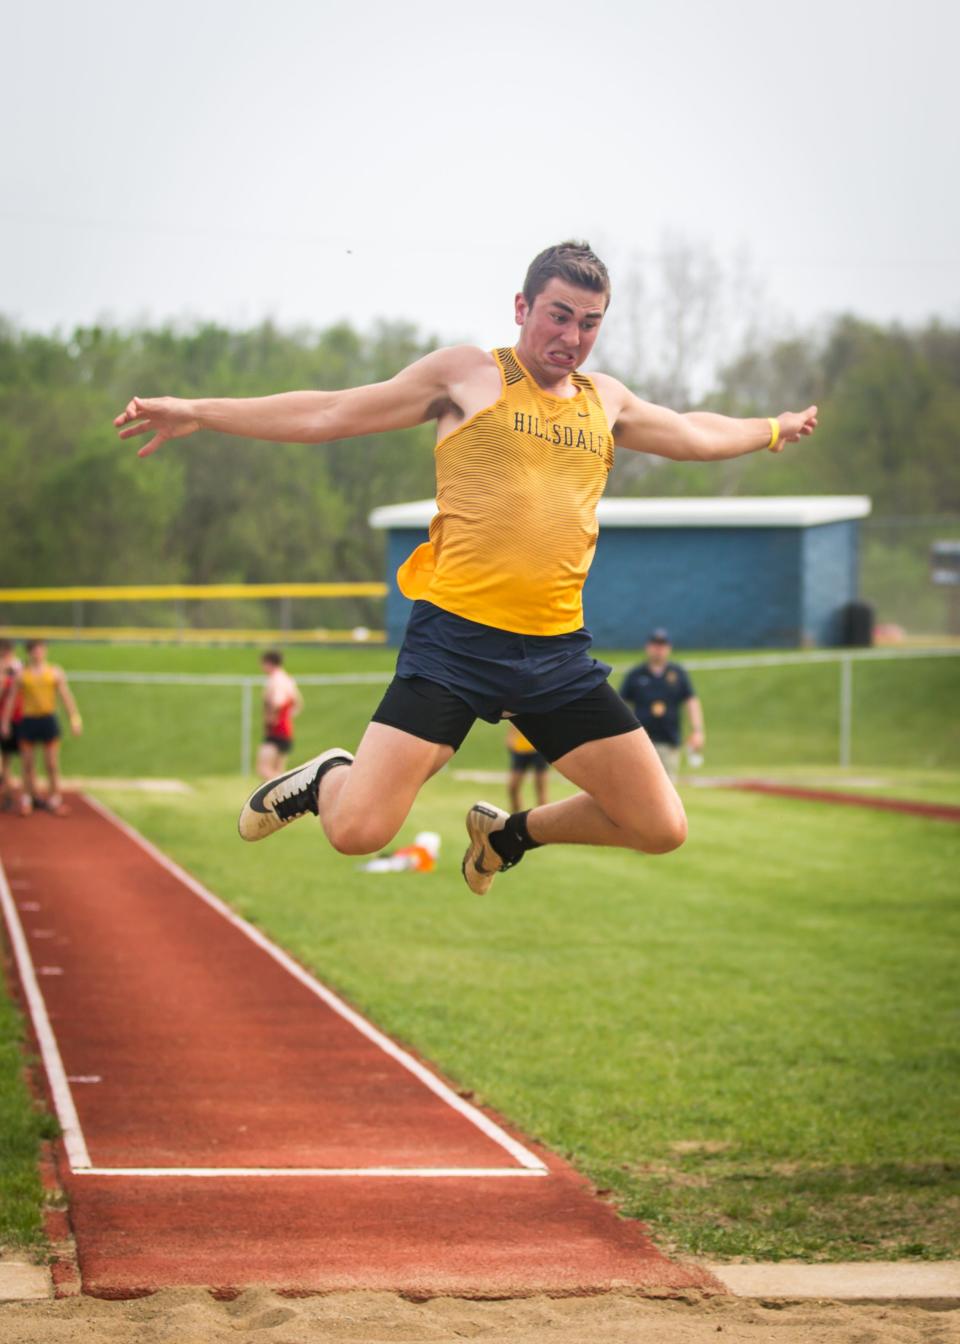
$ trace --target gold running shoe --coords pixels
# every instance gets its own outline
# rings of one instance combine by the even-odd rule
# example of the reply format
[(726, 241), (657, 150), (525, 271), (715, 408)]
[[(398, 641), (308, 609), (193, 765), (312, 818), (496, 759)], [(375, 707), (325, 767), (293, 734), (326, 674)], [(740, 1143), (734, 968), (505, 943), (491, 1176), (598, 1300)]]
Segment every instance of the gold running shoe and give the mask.
[(254, 841), (263, 839), (308, 813), (318, 815), (317, 795), (319, 780), (324, 766), (336, 759), (348, 764), (354, 760), (353, 755), (346, 750), (335, 748), (322, 753), (306, 763), (269, 780), (258, 787), (245, 802), (238, 819), (238, 831), (243, 840)]
[(505, 862), (491, 845), (489, 837), (492, 833), (503, 829), (509, 817), (509, 813), (487, 802), (481, 801), (474, 804), (467, 813), (466, 824), (470, 842), (463, 858), (462, 871), (465, 880), (471, 891), (481, 895), (487, 893), (497, 873), (514, 866), (519, 859), (511, 863)]

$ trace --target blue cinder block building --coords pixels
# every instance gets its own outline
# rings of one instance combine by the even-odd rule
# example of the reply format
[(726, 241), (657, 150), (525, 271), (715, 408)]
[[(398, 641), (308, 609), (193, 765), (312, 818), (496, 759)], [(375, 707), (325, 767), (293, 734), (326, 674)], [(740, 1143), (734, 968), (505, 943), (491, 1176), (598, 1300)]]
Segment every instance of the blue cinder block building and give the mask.
[[(640, 647), (652, 626), (667, 626), (678, 646), (693, 648), (741, 648), (827, 646), (841, 643), (843, 608), (858, 597), (860, 521), (870, 513), (870, 500), (859, 495), (706, 499), (604, 499), (599, 504), (600, 539), (584, 593), (585, 618), (597, 645), (608, 649)], [(395, 579), (397, 567), (426, 536), (436, 505), (429, 500), (376, 508), (370, 516), (371, 526), (387, 531), (387, 632), (391, 645), (401, 642), (411, 603), (400, 594)]]

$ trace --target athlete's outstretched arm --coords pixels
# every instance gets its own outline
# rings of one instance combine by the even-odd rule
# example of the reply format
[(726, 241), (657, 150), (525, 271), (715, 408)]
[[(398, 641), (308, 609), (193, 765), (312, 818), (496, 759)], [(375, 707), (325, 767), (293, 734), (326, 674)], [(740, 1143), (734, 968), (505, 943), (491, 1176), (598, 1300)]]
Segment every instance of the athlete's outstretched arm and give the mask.
[[(618, 446), (678, 460), (710, 461), (732, 458), (771, 447), (773, 431), (770, 418), (739, 419), (709, 412), (680, 413), (642, 400), (617, 380), (607, 375), (593, 375), (612, 426), (615, 441)], [(817, 406), (812, 406), (801, 412), (783, 412), (773, 418), (777, 423), (776, 438), (771, 450), (779, 453), (785, 445), (813, 433), (817, 425)]]
[(470, 347), (453, 347), (432, 352), (385, 382), (341, 391), (299, 391), (248, 399), (134, 398), (114, 422), (122, 440), (148, 434), (152, 436), (137, 454), (142, 457), (152, 454), (167, 441), (206, 429), (237, 436), (280, 442), (322, 443), (342, 438), (407, 428), (436, 417), (450, 401), (451, 391), (472, 359), (483, 354)]

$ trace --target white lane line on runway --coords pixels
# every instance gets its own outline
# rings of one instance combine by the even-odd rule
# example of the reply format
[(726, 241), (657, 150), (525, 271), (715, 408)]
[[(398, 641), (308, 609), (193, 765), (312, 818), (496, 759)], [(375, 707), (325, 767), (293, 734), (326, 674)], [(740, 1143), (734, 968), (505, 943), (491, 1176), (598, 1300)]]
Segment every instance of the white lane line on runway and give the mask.
[(536, 1178), (550, 1175), (546, 1166), (539, 1169), (513, 1167), (495, 1168), (439, 1168), (367, 1167), (345, 1168), (301, 1168), (229, 1167), (211, 1168), (89, 1167), (74, 1173), (78, 1175), (105, 1176), (181, 1178), (320, 1177), (389, 1178), (504, 1178), (527, 1177)]
[[(65, 1147), (72, 1169), (81, 1170), (90, 1166), (90, 1158), (58, 1047), (39, 985), (29, 949), (2, 863), (0, 861), (0, 903), (3, 909), (21, 981), (50, 1085)], [(41, 973), (62, 974), (61, 968), (41, 968)]]

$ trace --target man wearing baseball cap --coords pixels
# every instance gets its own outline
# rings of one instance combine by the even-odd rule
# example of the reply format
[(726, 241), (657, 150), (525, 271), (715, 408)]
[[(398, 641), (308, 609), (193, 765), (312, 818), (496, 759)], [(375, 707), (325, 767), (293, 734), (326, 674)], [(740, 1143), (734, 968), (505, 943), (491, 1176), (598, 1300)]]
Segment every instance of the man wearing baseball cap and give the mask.
[(679, 773), (681, 750), (681, 712), (685, 705), (690, 723), (690, 732), (687, 741), (688, 753), (692, 756), (702, 752), (705, 741), (702, 707), (686, 671), (680, 664), (670, 661), (672, 647), (668, 630), (659, 627), (652, 630), (646, 642), (646, 662), (631, 669), (624, 680), (620, 693), (622, 698), (631, 705), (641, 725), (647, 732), (672, 782), (676, 784)]

